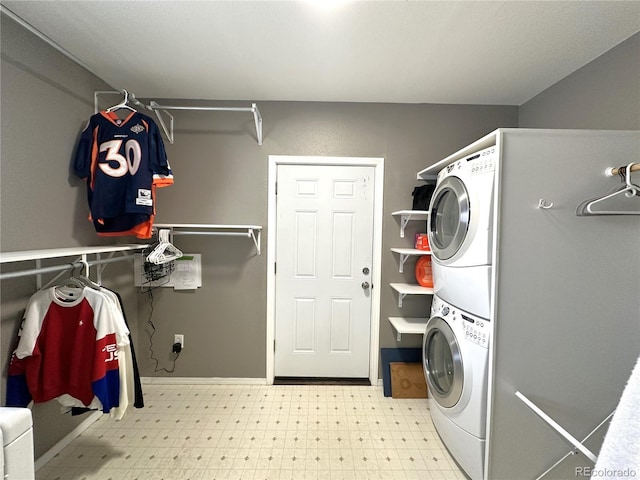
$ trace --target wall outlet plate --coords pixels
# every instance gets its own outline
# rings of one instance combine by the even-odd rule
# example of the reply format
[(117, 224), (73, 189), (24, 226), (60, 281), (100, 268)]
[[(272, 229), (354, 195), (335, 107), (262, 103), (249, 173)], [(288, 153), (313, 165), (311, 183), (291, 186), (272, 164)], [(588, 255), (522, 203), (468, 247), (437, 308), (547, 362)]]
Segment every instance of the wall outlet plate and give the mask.
[(182, 334), (174, 334), (174, 344), (176, 343), (180, 344), (183, 349), (184, 347), (184, 335)]

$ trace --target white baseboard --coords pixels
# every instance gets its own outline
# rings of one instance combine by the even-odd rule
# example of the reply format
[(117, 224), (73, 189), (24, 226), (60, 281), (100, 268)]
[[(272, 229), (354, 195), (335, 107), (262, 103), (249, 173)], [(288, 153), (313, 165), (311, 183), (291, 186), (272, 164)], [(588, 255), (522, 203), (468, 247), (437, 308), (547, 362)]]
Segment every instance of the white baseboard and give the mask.
[[(267, 382), (265, 378), (254, 378), (200, 377), (141, 377), (141, 383), (144, 384), (187, 385), (191, 384), (196, 385), (267, 385)], [(371, 386), (383, 386), (383, 379), (378, 379), (377, 383)]]
[(267, 383), (265, 378), (237, 378), (215, 377), (141, 377), (141, 384), (176, 385), (258, 385), (266, 385)]
[(90, 426), (104, 415), (101, 411), (97, 411), (90, 414), (88, 418), (87, 418), (77, 426), (75, 428), (35, 461), (35, 469), (36, 471), (43, 467), (48, 462), (57, 454), (59, 453), (75, 439), (79, 435), (83, 432)]

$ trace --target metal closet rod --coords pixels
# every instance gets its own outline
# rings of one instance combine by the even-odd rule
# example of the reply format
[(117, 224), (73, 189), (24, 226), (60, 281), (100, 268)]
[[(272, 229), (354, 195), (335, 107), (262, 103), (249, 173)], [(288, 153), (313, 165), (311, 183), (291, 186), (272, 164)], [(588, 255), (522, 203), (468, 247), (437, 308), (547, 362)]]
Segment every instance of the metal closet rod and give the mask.
[[(46, 273), (52, 273), (75, 269), (84, 267), (85, 266), (85, 261), (76, 261), (74, 262), (65, 264), (46, 267), (39, 267), (31, 269), (15, 271), (16, 272), (6, 272), (0, 274), (0, 280), (15, 278), (32, 275), (36, 275)], [(112, 258), (88, 261), (86, 263), (89, 267), (96, 265), (103, 265), (128, 260), (135, 258), (135, 255), (127, 255)]]

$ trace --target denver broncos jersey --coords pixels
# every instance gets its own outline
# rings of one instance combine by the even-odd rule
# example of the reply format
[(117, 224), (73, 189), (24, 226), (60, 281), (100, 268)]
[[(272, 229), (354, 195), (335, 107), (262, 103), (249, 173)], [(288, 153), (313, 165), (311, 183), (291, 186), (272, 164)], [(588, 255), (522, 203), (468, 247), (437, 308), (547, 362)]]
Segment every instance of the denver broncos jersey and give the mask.
[(155, 188), (173, 184), (173, 176), (158, 127), (151, 118), (133, 110), (125, 119), (121, 119), (113, 112), (102, 111), (91, 117), (81, 136), (75, 157), (73, 167), (75, 174), (87, 181), (88, 202), (90, 209), (90, 216), (99, 234), (106, 236), (136, 234), (141, 238), (151, 237), (151, 225), (155, 211)]

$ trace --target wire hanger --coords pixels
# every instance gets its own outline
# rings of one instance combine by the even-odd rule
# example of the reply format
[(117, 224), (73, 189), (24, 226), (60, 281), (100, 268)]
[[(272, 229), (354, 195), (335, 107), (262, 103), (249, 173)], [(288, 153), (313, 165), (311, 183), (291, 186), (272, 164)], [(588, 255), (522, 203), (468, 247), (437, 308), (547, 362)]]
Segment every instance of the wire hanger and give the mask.
[[(640, 215), (640, 199), (636, 202), (636, 209), (607, 208), (607, 204), (612, 203), (612, 199), (620, 199), (621, 197), (630, 198), (640, 195), (640, 187), (631, 182), (631, 173), (634, 163), (631, 163), (625, 167), (624, 185), (620, 188), (603, 196), (587, 200), (581, 203), (577, 208), (576, 213), (578, 216), (601, 215)], [(597, 209), (596, 206), (603, 206), (604, 203), (604, 209)]]
[(159, 243), (146, 258), (146, 261), (155, 264), (162, 264), (179, 258), (183, 256), (183, 253), (169, 241), (169, 234), (170, 230), (166, 229), (160, 229), (158, 234), (159, 238)]
[(120, 103), (111, 107), (110, 107), (105, 111), (110, 112), (123, 108), (128, 109), (134, 112), (138, 112), (134, 108), (129, 105), (128, 104), (129, 99), (129, 95), (128, 91), (123, 89), (124, 95), (124, 100)]

